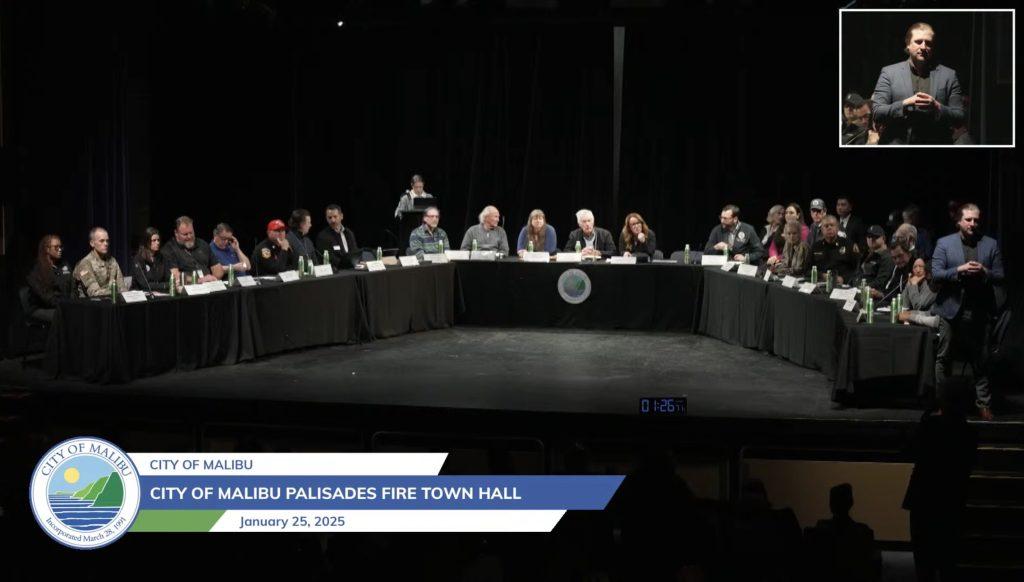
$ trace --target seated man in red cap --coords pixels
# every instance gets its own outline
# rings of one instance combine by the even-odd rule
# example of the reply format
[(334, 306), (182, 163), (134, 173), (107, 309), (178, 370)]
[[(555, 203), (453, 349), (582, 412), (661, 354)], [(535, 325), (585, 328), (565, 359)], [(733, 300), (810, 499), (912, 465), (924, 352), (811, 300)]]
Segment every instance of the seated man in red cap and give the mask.
[(267, 226), (267, 238), (256, 246), (253, 252), (253, 262), (256, 276), (262, 276), (275, 275), (281, 272), (297, 269), (299, 253), (292, 248), (287, 239), (285, 223), (277, 218), (269, 222)]

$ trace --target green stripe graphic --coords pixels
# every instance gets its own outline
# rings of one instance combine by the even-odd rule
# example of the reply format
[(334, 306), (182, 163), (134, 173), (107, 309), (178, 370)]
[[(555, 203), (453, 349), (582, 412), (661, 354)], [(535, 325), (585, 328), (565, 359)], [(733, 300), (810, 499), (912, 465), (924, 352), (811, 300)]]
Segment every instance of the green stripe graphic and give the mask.
[(130, 530), (132, 532), (208, 532), (226, 511), (224, 510), (140, 510), (137, 517)]

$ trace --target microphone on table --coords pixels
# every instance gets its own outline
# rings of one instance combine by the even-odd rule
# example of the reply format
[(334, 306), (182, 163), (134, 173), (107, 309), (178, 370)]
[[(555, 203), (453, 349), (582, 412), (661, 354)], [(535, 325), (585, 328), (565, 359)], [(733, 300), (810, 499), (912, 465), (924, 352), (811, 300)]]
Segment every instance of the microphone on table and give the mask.
[(138, 261), (136, 261), (135, 266), (138, 271), (142, 276), (142, 279), (145, 284), (147, 290), (147, 294), (152, 297), (153, 291), (148, 281), (148, 277)]

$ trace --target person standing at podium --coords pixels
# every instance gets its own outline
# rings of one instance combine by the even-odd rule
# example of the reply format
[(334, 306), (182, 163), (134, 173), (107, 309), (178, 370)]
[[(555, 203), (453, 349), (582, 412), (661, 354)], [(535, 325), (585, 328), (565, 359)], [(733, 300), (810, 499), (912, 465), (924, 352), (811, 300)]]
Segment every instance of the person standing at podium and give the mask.
[(418, 174), (411, 177), (409, 190), (404, 191), (396, 207), (394, 216), (400, 220), (403, 212), (414, 209), (414, 201), (418, 198), (433, 198), (432, 195), (424, 190), (424, 179)]

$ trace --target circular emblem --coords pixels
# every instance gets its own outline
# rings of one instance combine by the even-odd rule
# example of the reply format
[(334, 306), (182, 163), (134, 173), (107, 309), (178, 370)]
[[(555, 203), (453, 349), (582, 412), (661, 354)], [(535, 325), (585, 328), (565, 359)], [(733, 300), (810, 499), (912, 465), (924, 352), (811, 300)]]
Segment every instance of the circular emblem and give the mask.
[(562, 273), (557, 282), (557, 288), (560, 295), (565, 302), (572, 304), (579, 304), (585, 301), (590, 295), (592, 288), (590, 279), (584, 271), (574, 268), (569, 269)]
[(261, 250), (261, 254), (262, 258), (267, 259), (271, 258), (271, 253), (270, 249), (265, 247)]
[(744, 231), (740, 231), (737, 236), (740, 241), (744, 241), (746, 237), (745, 233)]
[(129, 530), (139, 511), (141, 489), (137, 470), (128, 455), (110, 442), (92, 437), (77, 437), (63, 442), (50, 449), (41, 459), (33, 471), (30, 488), (30, 504), (34, 515), (41, 528), (57, 542), (76, 549), (95, 549), (112, 543)]

